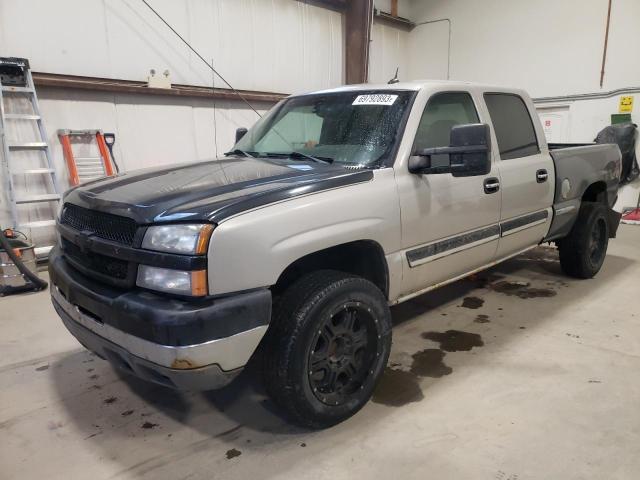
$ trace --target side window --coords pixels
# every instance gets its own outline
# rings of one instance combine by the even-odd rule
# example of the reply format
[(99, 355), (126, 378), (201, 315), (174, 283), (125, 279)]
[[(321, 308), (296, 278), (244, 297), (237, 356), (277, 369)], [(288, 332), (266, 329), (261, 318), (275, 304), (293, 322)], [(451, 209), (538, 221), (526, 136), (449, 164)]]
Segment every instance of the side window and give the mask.
[(436, 94), (430, 98), (421, 118), (414, 142), (413, 151), (420, 149), (449, 146), (450, 142), (450, 131), (453, 126), (463, 124), (478, 123), (479, 120), (476, 109), (470, 94), (463, 92), (448, 92)]
[(529, 156), (540, 152), (533, 123), (526, 105), (520, 96), (509, 94), (488, 93), (484, 96), (495, 131), (501, 159), (505, 160)]

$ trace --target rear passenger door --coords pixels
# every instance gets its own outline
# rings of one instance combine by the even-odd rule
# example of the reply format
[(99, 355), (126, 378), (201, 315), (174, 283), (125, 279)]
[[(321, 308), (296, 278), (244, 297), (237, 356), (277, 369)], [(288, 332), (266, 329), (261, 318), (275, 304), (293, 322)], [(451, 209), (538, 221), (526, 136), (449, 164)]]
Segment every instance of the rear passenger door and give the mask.
[(552, 217), (551, 207), (553, 202), (554, 190), (553, 180), (554, 172), (553, 162), (547, 151), (541, 152), (540, 145), (532, 119), (533, 105), (528, 105), (520, 95), (511, 93), (485, 93), (484, 98), (491, 120), (498, 147), (494, 149), (497, 160), (502, 196), (502, 205), (500, 219), (501, 235), (498, 247), (497, 258), (502, 258), (516, 253), (539, 243), (547, 233)]

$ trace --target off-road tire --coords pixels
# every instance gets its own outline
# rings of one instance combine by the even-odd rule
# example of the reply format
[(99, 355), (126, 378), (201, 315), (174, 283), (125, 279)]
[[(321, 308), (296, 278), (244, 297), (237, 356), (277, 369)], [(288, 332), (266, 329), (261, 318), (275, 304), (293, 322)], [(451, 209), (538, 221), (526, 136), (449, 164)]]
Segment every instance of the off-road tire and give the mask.
[(564, 273), (574, 278), (586, 279), (594, 277), (603, 265), (607, 250), (609, 235), (609, 229), (606, 206), (601, 203), (597, 202), (583, 202), (575, 223), (569, 235), (558, 242), (559, 255), (561, 267)]
[[(288, 288), (275, 304), (272, 320), (262, 345), (263, 376), (267, 392), (293, 423), (310, 428), (326, 428), (347, 419), (363, 407), (370, 398), (387, 362), (391, 345), (391, 316), (385, 296), (374, 284), (363, 278), (331, 270), (321, 270), (304, 276)], [(318, 385), (335, 370), (341, 371), (333, 377), (337, 392), (331, 393), (330, 387), (323, 385), (318, 389)], [(331, 330), (343, 332), (342, 337), (336, 335), (325, 341), (325, 326)], [(330, 355), (331, 346), (341, 339), (342, 358), (338, 354), (338, 345)], [(348, 338), (349, 324), (354, 331), (352, 341)], [(327, 357), (321, 364), (315, 360), (323, 355)], [(312, 372), (318, 365), (327, 365), (324, 369)], [(355, 371), (345, 372), (340, 369)]]

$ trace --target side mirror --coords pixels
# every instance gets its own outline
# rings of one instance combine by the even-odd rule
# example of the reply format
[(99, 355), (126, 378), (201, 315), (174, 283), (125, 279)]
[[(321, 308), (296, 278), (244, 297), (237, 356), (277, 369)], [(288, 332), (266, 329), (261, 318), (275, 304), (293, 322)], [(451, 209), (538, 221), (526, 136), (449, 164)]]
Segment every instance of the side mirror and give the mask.
[(239, 127), (241, 128), (237, 128), (235, 135), (235, 143), (239, 142), (244, 136), (248, 131), (248, 129), (243, 127)]
[[(437, 174), (450, 173), (456, 176), (474, 176), (487, 174), (490, 170), (489, 126), (485, 124), (466, 124), (452, 127), (450, 135), (450, 146), (423, 149), (415, 151), (409, 161), (409, 172), (419, 174)], [(438, 166), (433, 166), (432, 157), (438, 157)]]

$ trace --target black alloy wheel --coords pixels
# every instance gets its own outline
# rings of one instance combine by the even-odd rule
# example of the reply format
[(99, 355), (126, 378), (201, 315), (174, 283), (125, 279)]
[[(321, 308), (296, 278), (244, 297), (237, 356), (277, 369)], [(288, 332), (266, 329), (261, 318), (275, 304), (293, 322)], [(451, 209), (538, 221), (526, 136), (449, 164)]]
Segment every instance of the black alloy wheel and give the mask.
[(310, 384), (315, 396), (326, 405), (342, 405), (357, 391), (363, 388), (364, 381), (372, 373), (372, 366), (375, 360), (381, 353), (381, 346), (377, 341), (377, 335), (375, 325), (377, 321), (371, 314), (371, 309), (358, 302), (347, 302), (324, 320), (311, 343), (312, 347), (308, 359), (308, 374)]

